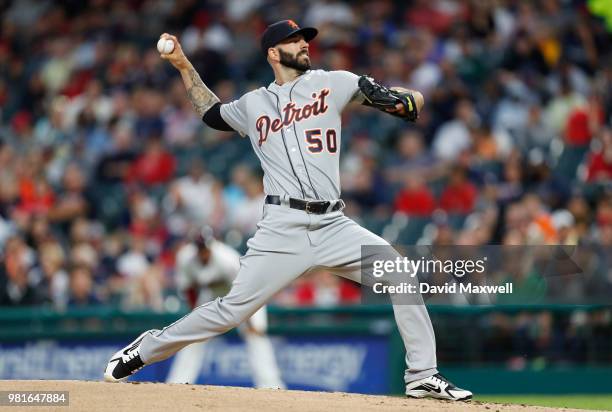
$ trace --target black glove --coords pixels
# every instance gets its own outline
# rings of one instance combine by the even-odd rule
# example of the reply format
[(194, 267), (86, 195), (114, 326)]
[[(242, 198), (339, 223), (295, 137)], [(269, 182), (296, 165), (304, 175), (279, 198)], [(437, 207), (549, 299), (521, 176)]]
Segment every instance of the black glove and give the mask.
[[(363, 105), (371, 106), (385, 112), (401, 118), (407, 121), (415, 121), (418, 117), (418, 111), (415, 100), (411, 93), (392, 90), (377, 83), (373, 78), (363, 75), (359, 77), (358, 86), (365, 99)], [(395, 109), (398, 102), (404, 106), (404, 111), (402, 114), (394, 112), (388, 112), (387, 109)]]

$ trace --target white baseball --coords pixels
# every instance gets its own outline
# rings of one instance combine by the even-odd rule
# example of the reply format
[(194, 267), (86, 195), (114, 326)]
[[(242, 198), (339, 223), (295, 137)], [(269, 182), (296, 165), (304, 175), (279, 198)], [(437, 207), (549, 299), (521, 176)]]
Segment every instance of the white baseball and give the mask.
[(157, 48), (159, 52), (163, 54), (167, 54), (171, 53), (174, 49), (174, 44), (173, 40), (165, 38), (161, 38), (158, 42), (157, 44)]

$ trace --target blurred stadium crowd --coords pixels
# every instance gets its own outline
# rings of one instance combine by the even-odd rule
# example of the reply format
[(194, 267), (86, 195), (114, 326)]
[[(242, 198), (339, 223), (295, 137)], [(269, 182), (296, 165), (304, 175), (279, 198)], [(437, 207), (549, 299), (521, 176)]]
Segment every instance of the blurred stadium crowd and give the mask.
[[(416, 124), (408, 124), (365, 107), (348, 108), (342, 133), (342, 185), (348, 214), (371, 230), (398, 244), (591, 244), (612, 247), (612, 36), (599, 19), (590, 14), (585, 1), (547, 0), (517, 2), (502, 0), (326, 1), (204, 0), (61, 1), (23, 0), (2, 2), (0, 13), (0, 306), (48, 304), (58, 308), (104, 303), (163, 310), (166, 296), (173, 293), (174, 252), (184, 241), (189, 227), (210, 224), (219, 237), (242, 251), (259, 218), (263, 202), (260, 169), (247, 140), (205, 127), (192, 109), (177, 71), (159, 57), (155, 44), (161, 32), (177, 33), (186, 53), (204, 80), (225, 103), (274, 79), (259, 50), (258, 39), (267, 23), (290, 17), (302, 24), (318, 27), (321, 33), (310, 45), (313, 67), (367, 73), (381, 82), (421, 90), (427, 103)], [(358, 301), (359, 289), (321, 271), (299, 280), (278, 296), (277, 303), (291, 305), (331, 305)], [(612, 285), (609, 261), (600, 281), (606, 288)]]

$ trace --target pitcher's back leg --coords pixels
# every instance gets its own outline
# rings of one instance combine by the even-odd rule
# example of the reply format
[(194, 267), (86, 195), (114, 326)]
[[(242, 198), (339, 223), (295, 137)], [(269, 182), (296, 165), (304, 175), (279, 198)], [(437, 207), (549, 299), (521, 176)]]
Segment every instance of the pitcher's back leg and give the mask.
[[(380, 253), (380, 246), (385, 246), (384, 253), (379, 254), (381, 259), (388, 259), (400, 256), (385, 240), (364, 228), (345, 216), (339, 216), (332, 219), (328, 224), (321, 222), (324, 228), (319, 234), (311, 235), (317, 260), (317, 265), (326, 267), (338, 275), (360, 283), (364, 280), (361, 276), (362, 245), (379, 246), (368, 250), (374, 254)], [(406, 360), (407, 366), (405, 378), (405, 382), (411, 382), (437, 373), (435, 334), (426, 307), (422, 302), (413, 301), (409, 303), (395, 299), (391, 296), (396, 322), (406, 348)], [(366, 256), (367, 261), (377, 260), (377, 256)]]

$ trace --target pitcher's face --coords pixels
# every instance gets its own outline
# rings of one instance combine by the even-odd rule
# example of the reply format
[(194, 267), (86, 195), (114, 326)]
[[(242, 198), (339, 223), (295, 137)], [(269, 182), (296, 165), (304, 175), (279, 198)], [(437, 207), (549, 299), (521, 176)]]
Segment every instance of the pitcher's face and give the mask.
[(302, 35), (293, 35), (277, 45), (276, 47), (279, 53), (280, 59), (280, 63), (288, 68), (292, 68), (301, 72), (305, 72), (311, 68), (309, 53), (309, 46)]

